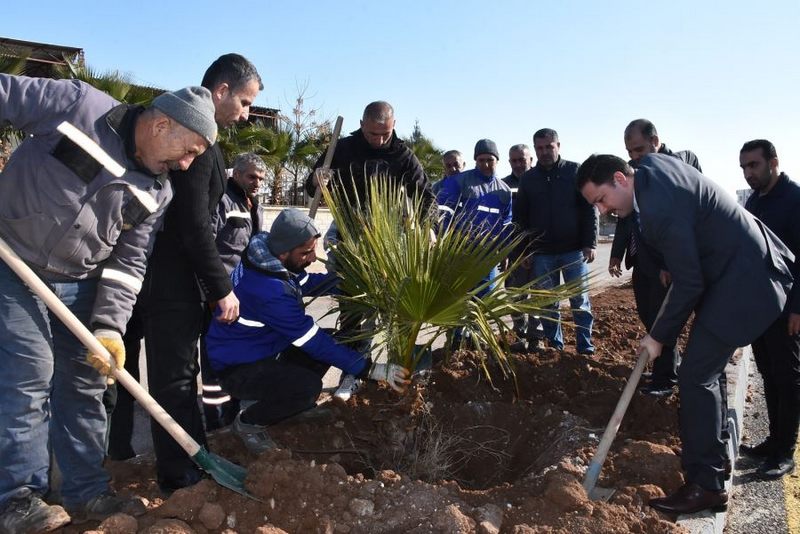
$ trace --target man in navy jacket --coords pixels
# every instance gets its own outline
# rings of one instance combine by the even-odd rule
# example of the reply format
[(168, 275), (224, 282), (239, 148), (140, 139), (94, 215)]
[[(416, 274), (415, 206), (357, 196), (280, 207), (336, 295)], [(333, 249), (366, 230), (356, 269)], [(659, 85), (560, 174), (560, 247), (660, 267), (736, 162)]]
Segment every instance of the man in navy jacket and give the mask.
[(312, 219), (296, 208), (287, 208), (281, 212), (272, 225), (271, 230), (254, 236), (240, 264), (234, 270), (231, 276), (240, 307), (239, 319), (229, 325), (213, 320), (206, 338), (209, 362), (219, 375), (226, 391), (243, 402), (252, 401), (235, 419), (233, 427), (251, 451), (260, 452), (275, 446), (264, 428), (314, 407), (322, 387), (322, 378), (332, 365), (355, 377), (387, 381), (394, 390), (403, 392), (408, 384), (408, 371), (399, 365), (373, 363), (371, 358), (335, 341), (331, 335), (317, 325), (313, 317), (305, 313), (302, 298), (332, 292), (336, 281), (335, 274), (307, 274), (304, 269), (316, 260), (315, 247), (320, 234)]

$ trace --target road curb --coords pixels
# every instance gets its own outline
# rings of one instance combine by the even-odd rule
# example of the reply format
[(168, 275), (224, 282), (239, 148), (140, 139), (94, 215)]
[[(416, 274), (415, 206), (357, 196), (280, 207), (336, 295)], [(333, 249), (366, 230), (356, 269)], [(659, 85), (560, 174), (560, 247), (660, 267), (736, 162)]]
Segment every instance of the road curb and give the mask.
[[(728, 377), (728, 419), (731, 438), (728, 443), (730, 461), (735, 465), (737, 457), (742, 430), (744, 413), (744, 407), (748, 384), (752, 355), (751, 346), (739, 349), (741, 354), (736, 365), (729, 364), (726, 370)], [(697, 514), (689, 515), (682, 515), (678, 517), (677, 524), (685, 528), (692, 534), (722, 534), (726, 523), (727, 512), (715, 513), (708, 511)], [(731, 495), (733, 476), (725, 482), (725, 488), (729, 496)]]

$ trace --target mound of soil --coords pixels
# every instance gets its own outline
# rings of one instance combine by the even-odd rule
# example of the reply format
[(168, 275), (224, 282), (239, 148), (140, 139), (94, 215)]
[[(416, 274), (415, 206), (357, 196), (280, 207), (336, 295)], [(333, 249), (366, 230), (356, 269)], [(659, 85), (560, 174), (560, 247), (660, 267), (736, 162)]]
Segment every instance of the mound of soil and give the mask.
[[(636, 315), (631, 288), (614, 288), (594, 297), (596, 354), (588, 357), (567, 350), (512, 355), (517, 382), (489, 363), (491, 382), (483, 375), (480, 355), (461, 350), (415, 381), (411, 393), (400, 398), (384, 387), (370, 383), (347, 403), (329, 402), (327, 417), (317, 421), (285, 422), (270, 429), (270, 434), (283, 448), (256, 457), (248, 453), (236, 436), (224, 430), (210, 436), (211, 450), (248, 468), (247, 490), (260, 500), (248, 499), (207, 480), (165, 498), (155, 484), (152, 458), (108, 464), (118, 491), (148, 498), (148, 512), (139, 518), (116, 516), (93, 528), (103, 532), (380, 533), (486, 533), (679, 532), (675, 523), (646, 506), (648, 499), (674, 491), (682, 484), (677, 433), (677, 397), (657, 399), (636, 394), (606, 461), (598, 485), (617, 489), (608, 503), (589, 500), (580, 482), (635, 362), (635, 345), (644, 332)], [(569, 325), (564, 333), (568, 342), (575, 339)], [(71, 525), (68, 532), (83, 531)], [(446, 358), (440, 351), (434, 360)]]

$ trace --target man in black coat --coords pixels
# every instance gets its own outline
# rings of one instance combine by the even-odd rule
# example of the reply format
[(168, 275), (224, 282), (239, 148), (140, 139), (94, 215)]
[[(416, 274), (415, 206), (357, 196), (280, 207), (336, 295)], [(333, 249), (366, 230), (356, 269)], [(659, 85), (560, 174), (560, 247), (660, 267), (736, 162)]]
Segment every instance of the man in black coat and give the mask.
[[(141, 295), (149, 389), (154, 398), (200, 444), (206, 443), (202, 419), (197, 403), (198, 341), (203, 326), (206, 307), (219, 308), (218, 320), (228, 323), (237, 320), (239, 305), (216, 245), (212, 217), (223, 194), (227, 180), (224, 158), (220, 147), (215, 143), (188, 171), (170, 173), (176, 196), (167, 211), (163, 229), (157, 237)], [(221, 129), (247, 119), (250, 106), (263, 86), (257, 70), (247, 59), (237, 54), (226, 54), (217, 59), (206, 71), (202, 84), (212, 92), (216, 122)], [(197, 483), (202, 474), (185, 452), (159, 424), (153, 422), (152, 429), (156, 458), (158, 483), (163, 490), (170, 491)]]
[[(329, 187), (343, 190), (352, 203), (358, 198), (363, 204), (369, 193), (369, 184), (372, 177), (386, 175), (404, 188), (409, 199), (421, 196), (423, 209), (430, 210), (435, 200), (427, 175), (411, 149), (394, 132), (395, 118), (393, 107), (386, 101), (375, 101), (366, 106), (360, 124), (360, 128), (337, 142), (329, 171), (322, 172), (324, 153), (319, 159), (305, 182), (307, 193), (313, 197), (319, 180), (329, 180)], [(357, 390), (361, 383), (351, 375), (343, 375), (340, 385), (334, 395), (346, 401)], [(355, 335), (363, 317), (345, 312), (340, 317), (340, 330), (345, 337)], [(353, 347), (362, 352), (368, 350), (369, 341), (361, 341)], [(326, 235), (326, 240), (338, 238), (333, 225)]]
[(643, 158), (636, 172), (623, 160), (612, 155), (593, 155), (582, 164), (578, 172), (578, 187), (585, 198), (603, 213), (611, 212), (625, 218), (638, 211), (642, 244), (661, 255), (673, 282), (649, 332), (640, 342), (640, 352), (646, 350), (652, 360), (660, 355), (663, 345), (674, 343), (693, 311), (694, 319), (678, 375), (681, 408), (679, 418), (682, 447), (681, 459), (686, 482), (674, 495), (649, 501), (651, 506), (666, 513), (693, 513), (707, 509), (720, 512), (728, 506), (724, 484), (727, 453), (723, 437), (724, 369), (736, 348), (755, 341), (782, 312), (792, 281), (791, 265), (795, 257), (766, 226), (736, 203), (733, 198), (695, 169), (673, 157), (651, 154)]
[[(394, 130), (395, 122), (394, 110), (388, 102), (378, 101), (371, 103), (365, 108), (359, 129), (354, 131), (351, 135), (338, 141), (330, 167), (331, 180), (330, 188), (343, 188), (349, 198), (354, 201), (356, 196), (363, 202), (367, 197), (369, 189), (369, 182), (372, 176), (386, 174), (404, 186), (410, 199), (419, 194), (423, 196), (426, 206), (431, 206), (433, 199), (428, 179), (420, 163), (410, 148), (399, 138)], [(314, 165), (314, 171), (308, 177), (305, 184), (308, 194), (313, 196), (317, 186), (316, 171), (320, 169), (324, 160), (324, 153)]]
[[(800, 284), (795, 284), (783, 313), (752, 345), (757, 367), (762, 376), (769, 421), (769, 434), (765, 441), (755, 446), (742, 445), (741, 450), (746, 454), (764, 460), (758, 471), (766, 479), (779, 478), (795, 470), (794, 456), (800, 423)], [(746, 209), (763, 221), (792, 251), (797, 259), (800, 254), (800, 186), (779, 170), (779, 162), (775, 146), (767, 140), (759, 139), (745, 143), (740, 152), (740, 164), (747, 182), (754, 191), (745, 204)], [(796, 281), (798, 277), (798, 261), (793, 266)]]
[[(669, 285), (660, 279), (661, 267), (659, 258), (655, 257), (643, 247), (638, 247), (636, 242), (638, 222), (632, 217), (619, 219), (616, 226), (609, 262), (609, 274), (618, 277), (622, 274), (621, 264), (624, 256), (626, 269), (633, 268), (632, 280), (638, 315), (648, 331), (657, 316)], [(643, 157), (652, 153), (664, 154), (678, 158), (702, 172), (697, 156), (689, 150), (674, 152), (661, 142), (654, 124), (646, 119), (636, 119), (627, 126), (624, 133), (625, 146), (631, 159), (629, 163), (636, 168)], [(671, 394), (677, 381), (677, 370), (679, 363), (678, 349), (673, 345), (665, 345), (659, 358), (654, 362), (650, 381), (641, 388), (642, 392), (656, 396)]]

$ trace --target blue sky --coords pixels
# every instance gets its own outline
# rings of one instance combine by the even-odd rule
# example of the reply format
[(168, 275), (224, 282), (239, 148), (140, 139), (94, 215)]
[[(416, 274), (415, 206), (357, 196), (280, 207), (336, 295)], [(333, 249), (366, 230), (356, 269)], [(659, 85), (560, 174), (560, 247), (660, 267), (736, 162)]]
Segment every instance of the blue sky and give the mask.
[(635, 2), (629, 1), (422, 1), (388, 2), (348, 1), (177, 2), (141, 0), (135, 3), (85, 1), (71, 4), (41, 0), (37, 2), (7, 2), (3, 9), (0, 36), (82, 47), (89, 65), (99, 70), (118, 69), (147, 84), (173, 89), (199, 83), (207, 64), (223, 53), (237, 51), (255, 62), (266, 85), (256, 104), (288, 110), (299, 86), (308, 85), (307, 102), (327, 117), (344, 116), (344, 131), (356, 129), (364, 106), (372, 100), (387, 100), (395, 106), (398, 134), (408, 135), (417, 119), (423, 131), (442, 149), (459, 149), (471, 159), (474, 143), (485, 136), (496, 141), (501, 151), (500, 176), (508, 174), (507, 150), (513, 143), (531, 143), (532, 132), (543, 127), (555, 128), (561, 136), (562, 156), (579, 162), (595, 151), (625, 155), (622, 133), (629, 120), (645, 116), (657, 125), (662, 140), (674, 149), (691, 149), (697, 153), (706, 174), (730, 191), (745, 187), (738, 165), (738, 151), (744, 141), (762, 136), (776, 143), (783, 170), (800, 182), (800, 4), (797, 0), (749, 2), (739, 0)]

